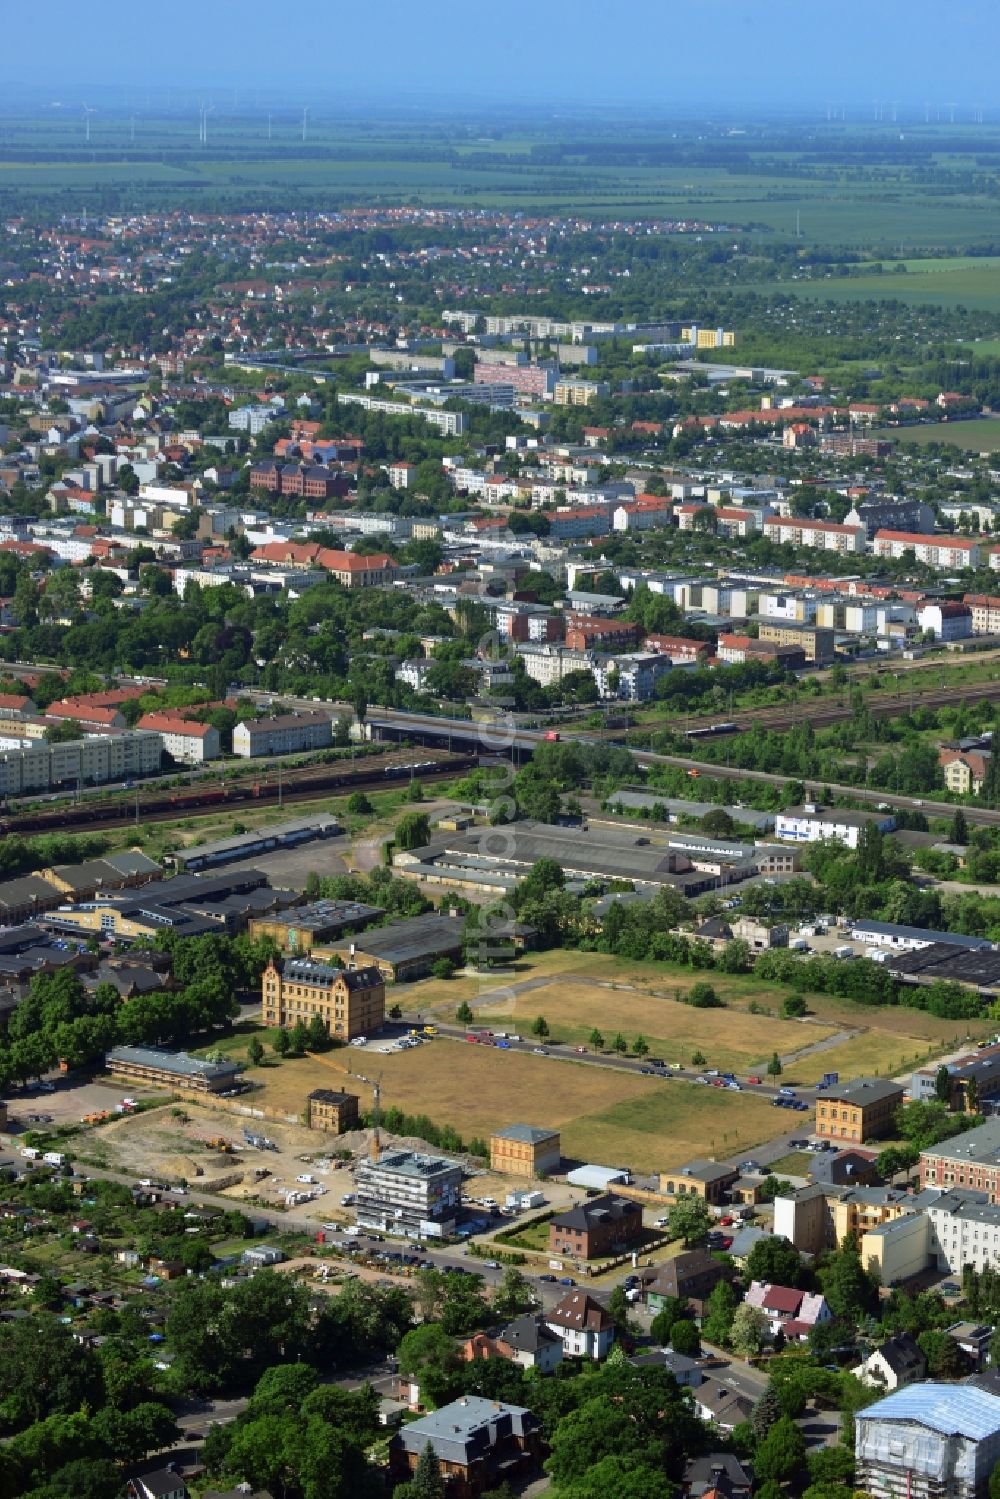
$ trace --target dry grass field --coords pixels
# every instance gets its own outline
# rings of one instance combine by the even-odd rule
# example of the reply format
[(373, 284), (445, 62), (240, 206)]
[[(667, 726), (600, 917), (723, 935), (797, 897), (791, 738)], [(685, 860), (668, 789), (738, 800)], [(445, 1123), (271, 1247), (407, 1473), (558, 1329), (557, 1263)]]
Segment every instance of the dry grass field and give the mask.
[(301, 1108), (308, 1091), (319, 1086), (360, 1091), (367, 1106), (371, 1090), (348, 1075), (347, 1065), (365, 1066), (367, 1077), (381, 1076), (384, 1106), (427, 1115), (436, 1122), (452, 1124), (465, 1139), (517, 1122), (560, 1127), (565, 1157), (628, 1165), (638, 1170), (656, 1170), (666, 1161), (706, 1154), (726, 1155), (753, 1146), (787, 1128), (787, 1116), (759, 1099), (677, 1081), (652, 1079), (586, 1064), (476, 1047), (443, 1039), (419, 1049), (377, 1058), (365, 1054), (362, 1058), (343, 1050), (259, 1071), (252, 1075), (263, 1085), (262, 1100), (268, 1107), (291, 1113)]
[(697, 1009), (662, 995), (614, 990), (567, 976), (516, 996), (512, 1011), (492, 1015), (487, 1007), (476, 1011), (477, 1021), (505, 1020), (523, 1035), (527, 1035), (536, 1016), (544, 1016), (554, 1039), (584, 1045), (593, 1029), (599, 1029), (609, 1047), (618, 1031), (631, 1043), (637, 1034), (643, 1034), (651, 1054), (687, 1066), (699, 1050), (713, 1067), (745, 1073), (764, 1066), (775, 1048), (784, 1056), (836, 1034), (836, 1027), (750, 1014), (746, 1009)]

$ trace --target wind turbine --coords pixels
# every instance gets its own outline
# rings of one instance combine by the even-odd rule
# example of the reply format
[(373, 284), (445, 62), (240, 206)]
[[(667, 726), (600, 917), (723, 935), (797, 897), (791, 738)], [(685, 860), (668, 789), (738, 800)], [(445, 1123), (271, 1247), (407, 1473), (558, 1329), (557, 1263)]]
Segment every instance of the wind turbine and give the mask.
[(303, 108), (302, 133), (302, 142), (305, 143), (307, 139), (309, 108), (307, 106)]
[(899, 101), (892, 101), (892, 114), (891, 116), (893, 124), (897, 122), (897, 113)]
[(135, 118), (133, 114), (130, 118), (130, 140), (133, 144), (135, 140)]
[(272, 139), (272, 115), (269, 111), (267, 118), (268, 122), (268, 141), (270, 142)]
[(84, 115), (85, 125), (85, 138), (88, 145), (91, 139), (90, 116), (97, 111), (84, 103), (82, 106)]
[(946, 102), (945, 107), (950, 111), (950, 122), (953, 126), (955, 122), (955, 116), (956, 102)]

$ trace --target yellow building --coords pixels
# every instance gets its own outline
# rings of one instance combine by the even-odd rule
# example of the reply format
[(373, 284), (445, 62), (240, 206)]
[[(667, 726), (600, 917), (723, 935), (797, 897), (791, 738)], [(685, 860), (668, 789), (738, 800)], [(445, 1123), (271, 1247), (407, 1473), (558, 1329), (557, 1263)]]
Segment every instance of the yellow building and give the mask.
[(919, 1212), (909, 1212), (864, 1233), (860, 1241), (860, 1254), (862, 1265), (867, 1269), (874, 1270), (883, 1286), (892, 1286), (922, 1273), (928, 1266), (931, 1242), (931, 1224), (926, 1214)]
[(561, 1144), (559, 1131), (520, 1124), (516, 1124), (490, 1135), (490, 1154), (491, 1170), (503, 1174), (528, 1179), (558, 1170), (561, 1160)]
[(556, 381), (553, 398), (554, 404), (564, 406), (588, 405), (596, 399), (610, 394), (610, 387), (606, 382), (570, 377)]
[(833, 660), (834, 652), (834, 631), (800, 621), (782, 620), (761, 618), (758, 623), (758, 637), (760, 641), (773, 643), (780, 646), (796, 646), (803, 650), (806, 660), (822, 664)]
[(385, 986), (381, 972), (374, 966), (346, 969), (303, 958), (269, 963), (262, 978), (262, 1001), (263, 1021), (266, 1026), (290, 1028), (301, 1022), (306, 1025), (318, 1015), (332, 1037), (345, 1040), (379, 1031), (384, 1024)]
[(904, 1088), (890, 1079), (858, 1078), (844, 1084), (836, 1085), (817, 1098), (815, 1132), (819, 1137), (856, 1144), (890, 1135), (895, 1127), (895, 1116), (903, 1100)]
[(357, 1095), (326, 1089), (316, 1089), (308, 1095), (308, 1125), (312, 1129), (338, 1134), (342, 1134), (357, 1127), (359, 1118), (359, 1100)]

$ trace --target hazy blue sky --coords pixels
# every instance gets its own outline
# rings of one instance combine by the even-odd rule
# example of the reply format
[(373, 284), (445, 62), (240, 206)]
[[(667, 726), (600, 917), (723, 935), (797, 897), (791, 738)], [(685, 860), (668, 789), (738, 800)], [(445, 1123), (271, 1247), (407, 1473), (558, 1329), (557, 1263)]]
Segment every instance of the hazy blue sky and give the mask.
[(604, 103), (785, 103), (843, 101), (868, 108), (874, 99), (982, 104), (992, 119), (1000, 118), (1000, 98), (994, 94), (1000, 27), (998, 0), (837, 0), (825, 6), (798, 0), (526, 0), (479, 4), (471, 0), (216, 0), (169, 0), (159, 7), (114, 0), (87, 7), (73, 0), (1, 0), (0, 80), (85, 97), (97, 87), (118, 83), (139, 90), (164, 84), (286, 92), (293, 98), (423, 96), (439, 104), (529, 99), (586, 103), (588, 91)]

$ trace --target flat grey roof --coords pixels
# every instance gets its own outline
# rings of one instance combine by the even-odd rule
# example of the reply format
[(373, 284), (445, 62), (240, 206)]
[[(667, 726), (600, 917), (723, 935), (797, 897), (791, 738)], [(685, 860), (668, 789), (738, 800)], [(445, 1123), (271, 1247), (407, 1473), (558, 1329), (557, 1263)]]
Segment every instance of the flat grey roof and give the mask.
[(193, 1057), (185, 1053), (150, 1047), (133, 1047), (123, 1046), (114, 1048), (106, 1054), (106, 1061), (158, 1069), (181, 1076), (211, 1079), (233, 1077), (238, 1071), (238, 1064), (231, 1062), (216, 1063)]
[(541, 1128), (523, 1124), (514, 1124), (507, 1127), (493, 1132), (494, 1137), (512, 1140), (524, 1143), (537, 1144), (559, 1136), (559, 1129)]
[(889, 1079), (865, 1078), (857, 1078), (842, 1084), (836, 1084), (826, 1090), (825, 1097), (831, 1101), (861, 1106), (902, 1095), (904, 1091), (903, 1085)]

